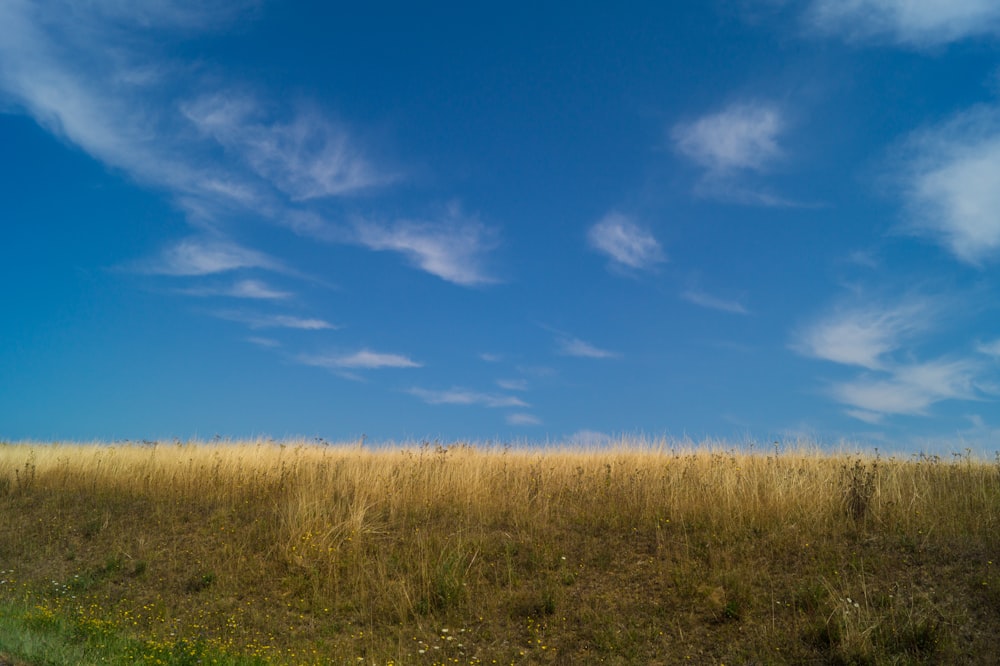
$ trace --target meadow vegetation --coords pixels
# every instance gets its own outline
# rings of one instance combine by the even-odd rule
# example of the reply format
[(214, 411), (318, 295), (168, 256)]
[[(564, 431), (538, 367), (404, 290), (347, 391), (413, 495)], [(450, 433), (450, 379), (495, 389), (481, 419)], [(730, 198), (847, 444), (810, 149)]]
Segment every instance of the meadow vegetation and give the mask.
[(823, 664), (996, 663), (996, 638), (1000, 630), (1000, 463), (964, 455), (887, 457), (874, 453), (829, 453), (803, 447), (758, 450), (639, 441), (592, 449), (423, 444), (400, 448), (301, 442), (222, 442), (210, 443), (0, 444), (0, 663), (33, 664), (675, 664)]

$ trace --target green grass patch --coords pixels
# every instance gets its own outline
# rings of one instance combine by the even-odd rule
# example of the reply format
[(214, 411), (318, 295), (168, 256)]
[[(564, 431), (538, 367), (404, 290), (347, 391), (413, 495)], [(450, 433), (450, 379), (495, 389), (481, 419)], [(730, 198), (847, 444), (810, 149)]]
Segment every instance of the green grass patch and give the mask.
[(95, 617), (73, 616), (43, 605), (30, 606), (7, 601), (0, 603), (0, 656), (18, 665), (43, 666), (78, 666), (155, 664), (165, 666), (193, 666), (197, 664), (211, 664), (221, 666), (259, 666), (268, 662), (260, 658), (228, 655), (197, 640), (180, 639), (169, 641), (144, 640), (129, 636), (109, 622)]

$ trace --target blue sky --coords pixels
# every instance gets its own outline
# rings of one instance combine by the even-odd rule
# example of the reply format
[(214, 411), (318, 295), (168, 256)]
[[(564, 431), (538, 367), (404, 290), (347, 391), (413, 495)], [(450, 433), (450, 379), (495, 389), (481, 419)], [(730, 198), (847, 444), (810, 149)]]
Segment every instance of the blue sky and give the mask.
[(0, 279), (0, 438), (118, 439), (252, 436), (447, 440), (590, 441), (615, 433), (768, 441), (804, 436), (826, 444), (848, 441), (905, 450), (995, 450), (1000, 436), (1000, 7), (992, 0), (720, 0), (679, 3), (538, 3), (413, 5), (201, 0), (5, 0), (0, 6)]

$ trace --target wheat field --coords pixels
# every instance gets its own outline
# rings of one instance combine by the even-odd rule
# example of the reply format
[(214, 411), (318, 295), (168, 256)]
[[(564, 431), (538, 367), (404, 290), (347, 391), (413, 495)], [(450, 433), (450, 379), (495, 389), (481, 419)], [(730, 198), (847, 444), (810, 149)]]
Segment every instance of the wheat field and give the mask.
[(21, 443), (0, 444), (0, 654), (13, 663), (230, 664), (516, 664), (995, 663), (992, 648), (1000, 628), (1000, 463), (967, 455), (888, 457), (870, 453), (832, 453), (804, 445), (759, 449), (635, 439), (600, 448), (487, 446), (429, 443), (394, 447), (263, 441), (95, 444)]

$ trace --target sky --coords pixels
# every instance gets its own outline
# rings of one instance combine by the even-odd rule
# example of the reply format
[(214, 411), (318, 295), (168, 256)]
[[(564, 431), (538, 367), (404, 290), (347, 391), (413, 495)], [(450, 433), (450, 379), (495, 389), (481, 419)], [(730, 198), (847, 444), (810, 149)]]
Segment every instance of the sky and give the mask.
[(618, 435), (767, 442), (805, 438), (829, 447), (851, 442), (903, 451), (994, 451), (1000, 448), (1000, 7), (994, 0), (726, 0), (614, 3), (284, 3), (266, 0), (1, 0), (0, 5), (0, 411), (0, 438), (44, 440), (289, 437), (382, 441), (447, 440), (595, 443)]

